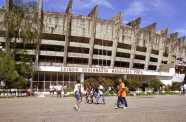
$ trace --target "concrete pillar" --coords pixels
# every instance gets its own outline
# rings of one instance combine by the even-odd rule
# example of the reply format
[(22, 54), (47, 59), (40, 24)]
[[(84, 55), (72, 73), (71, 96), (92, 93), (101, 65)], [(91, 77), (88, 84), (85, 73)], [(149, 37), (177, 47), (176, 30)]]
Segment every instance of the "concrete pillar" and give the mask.
[[(182, 55), (183, 56), (183, 59), (185, 58), (185, 51), (186, 51), (185, 48), (186, 48), (186, 42), (185, 41), (183, 42), (183, 54)], [(185, 39), (184, 39), (185, 40)]]
[(139, 31), (141, 20), (141, 18), (137, 18), (137, 19), (127, 24), (127, 25), (132, 26), (133, 29), (132, 34), (133, 32), (132, 37), (131, 42), (132, 40), (131, 46), (132, 44), (131, 48), (130, 61), (129, 65), (129, 69), (132, 69), (134, 64), (135, 55), (136, 49), (137, 44), (138, 46), (138, 39)]
[(185, 36), (183, 37), (178, 38), (178, 43), (179, 43), (178, 47), (179, 49), (178, 50), (180, 51), (177, 52), (179, 56), (179, 57), (183, 59), (185, 56), (185, 46), (184, 48), (185, 44)]
[(147, 30), (148, 30), (149, 34), (149, 40), (147, 42), (147, 48), (146, 52), (145, 65), (144, 70), (148, 70), (149, 63), (152, 49), (153, 43), (155, 36), (155, 34), (157, 23), (154, 23), (142, 29)]
[[(134, 62), (136, 49), (136, 44), (132, 44), (131, 49), (130, 58), (129, 69), (133, 69)], [(133, 39), (136, 41), (136, 38)]]
[(70, 0), (67, 8), (65, 12), (66, 14), (66, 28), (65, 33), (66, 31), (65, 39), (64, 54), (63, 60), (63, 64), (65, 67), (67, 63), (66, 63), (68, 55), (68, 51), (67, 53), (68, 49), (69, 42), (70, 30), (70, 25), (71, 19), (72, 5), (72, 0)]
[(169, 52), (168, 57), (169, 61), (168, 59), (168, 64), (172, 62), (170, 61), (175, 61), (173, 58), (174, 53), (175, 49), (176, 44), (175, 46), (177, 40), (178, 32), (174, 33), (173, 33), (169, 35), (171, 39), (170, 41)]
[(160, 33), (161, 37), (160, 38), (159, 49), (159, 53), (157, 65), (157, 69), (155, 70), (159, 71), (159, 67), (161, 64), (163, 56), (165, 50), (165, 46), (167, 39), (168, 32), (168, 28), (161, 30), (156, 33)]
[(119, 37), (120, 28), (122, 19), (123, 12), (121, 12), (119, 13), (109, 20), (109, 21), (113, 21), (114, 22), (113, 29), (113, 35), (112, 39), (113, 43), (112, 50), (111, 62), (110, 66), (112, 70), (114, 68), (115, 60), (117, 49)]
[[(39, 0), (39, 13), (38, 13), (40, 21), (44, 22), (43, 21), (43, 0)], [(36, 53), (37, 65), (38, 67), (39, 59), (39, 55), (40, 49), (39, 51), (39, 46), (40, 45), (36, 44)], [(42, 31), (42, 30), (41, 29), (41, 31)], [(39, 42), (39, 39), (38, 40)]]
[(127, 79), (127, 75), (123, 75), (123, 79), (126, 80)]
[(90, 42), (89, 55), (89, 59), (88, 63), (89, 67), (92, 67), (92, 63), (93, 53), (94, 47), (94, 43), (96, 32), (97, 18), (98, 11), (98, 7), (97, 4), (91, 12), (90, 12), (88, 16), (92, 19), (91, 22), (90, 29), (91, 27), (90, 31), (91, 33)]
[(84, 73), (82, 73), (81, 72), (80, 77), (81, 84), (84, 84)]

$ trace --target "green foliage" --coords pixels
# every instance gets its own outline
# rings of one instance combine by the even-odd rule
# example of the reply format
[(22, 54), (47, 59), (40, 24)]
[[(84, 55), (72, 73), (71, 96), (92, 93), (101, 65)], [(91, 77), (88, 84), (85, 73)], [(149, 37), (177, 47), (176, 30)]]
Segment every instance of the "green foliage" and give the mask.
[[(33, 47), (37, 49), (39, 47), (41, 40), (43, 28), (43, 24), (40, 18), (39, 18), (37, 2), (32, 0), (29, 0), (25, 2), (24, 0), (13, 0), (12, 6), (10, 11), (6, 11), (6, 9), (0, 9), (0, 13), (3, 17), (3, 21), (0, 22), (0, 31), (6, 29), (5, 37), (6, 43), (5, 42), (6, 48), (9, 52), (10, 53), (6, 55), (6, 57), (4, 53), (0, 52), (0, 62), (2, 62), (0, 65), (0, 80), (3, 80), (5, 83), (7, 88), (14, 87), (20, 87), (25, 88), (25, 83), (28, 82), (24, 79), (28, 79), (33, 77), (34, 67), (33, 69), (32, 57), (28, 56), (26, 51), (25, 48), (29, 41), (29, 45), (31, 42)], [(23, 42), (23, 44), (20, 48), (20, 50), (16, 49), (16, 42), (20, 37)], [(9, 49), (13, 47), (13, 52), (11, 51), (13, 54), (13, 60), (18, 62), (13, 62), (12, 59)], [(15, 40), (13, 45), (10, 44), (11, 40)]]
[(12, 84), (12, 88), (23, 89), (25, 89), (27, 86), (27, 81), (24, 79), (26, 78), (24, 78), (21, 76), (20, 76), (17, 81)]
[(1, 58), (0, 73), (0, 80), (4, 82), (5, 84), (5, 88), (11, 88), (13, 83), (19, 76), (19, 75), (15, 69), (14, 62), (11, 56), (11, 54), (9, 51), (6, 56), (2, 56)]
[(182, 82), (172, 82), (172, 91), (176, 90), (180, 90), (180, 86), (182, 85)]
[(65, 90), (68, 92), (72, 92), (74, 90), (70, 87), (69, 87)]
[(160, 88), (158, 87), (163, 87), (164, 85), (159, 79), (155, 78), (156, 79), (151, 79), (150, 82), (150, 86), (155, 89), (153, 90), (156, 91)]
[(26, 55), (26, 52), (25, 55), (19, 55), (20, 60), (22, 61), (17, 64), (16, 65), (16, 69), (21, 76), (28, 79), (33, 77), (34, 73), (34, 69), (35, 70), (33, 66), (33, 64), (32, 57), (30, 55)]
[(87, 79), (84, 81), (84, 87), (85, 89), (87, 85), (88, 87), (88, 83), (92, 84), (90, 85), (95, 84), (97, 87), (98, 85), (99, 81), (106, 90), (110, 87), (114, 85), (114, 84), (113, 80), (104, 78), (103, 77), (99, 77), (98, 80), (97, 82), (97, 80), (93, 78)]
[(129, 90), (130, 90), (134, 91), (136, 87), (137, 88), (141, 87), (141, 85), (140, 81), (136, 80), (138, 79), (127, 79), (127, 80), (129, 84)]
[(113, 84), (114, 88), (118, 88), (116, 87), (120, 85), (119, 84), (118, 80), (120, 79), (115, 79), (114, 82), (114, 86)]
[(96, 79), (92, 78), (88, 79), (87, 78), (84, 82), (84, 87), (85, 89), (87, 85), (88, 87), (89, 82), (91, 85), (94, 84), (97, 86), (98, 86), (98, 81)]
[(98, 79), (98, 83), (99, 81), (105, 89), (108, 90), (108, 88), (114, 85), (114, 84), (113, 80), (104, 78), (103, 77), (99, 77)]
[(13, 59), (15, 59), (15, 56), (17, 52), (16, 47), (16, 43), (17, 39), (21, 38), (23, 41), (23, 45), (24, 49), (26, 45), (29, 41), (37, 45), (36, 46), (40, 45), (42, 34), (43, 28), (43, 24), (38, 15), (37, 2), (35, 1), (30, 0), (26, 2), (23, 1), (25, 0), (14, 0), (13, 3), (13, 7), (12, 7), (10, 12), (6, 11), (6, 9), (0, 9), (0, 15), (3, 15), (4, 21), (0, 22), (0, 30), (4, 30), (2, 29), (6, 28), (6, 48), (9, 49), (10, 47), (10, 42), (14, 37), (13, 54)]
[(127, 80), (123, 80), (123, 81), (125, 85), (125, 87), (129, 87), (130, 85), (129, 81)]
[(148, 83), (143, 82), (142, 81), (141, 86), (140, 88), (144, 89), (142, 90), (145, 91), (145, 87), (149, 87), (151, 85)]

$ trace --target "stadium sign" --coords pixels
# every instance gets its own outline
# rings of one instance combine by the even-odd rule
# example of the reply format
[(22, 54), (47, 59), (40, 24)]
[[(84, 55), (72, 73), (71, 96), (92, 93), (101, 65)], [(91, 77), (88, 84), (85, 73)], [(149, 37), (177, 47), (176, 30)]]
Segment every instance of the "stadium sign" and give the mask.
[(121, 69), (110, 69), (96, 68), (85, 68), (71, 67), (61, 67), (61, 71), (64, 72), (78, 72), (93, 73), (108, 73), (123, 74), (143, 74), (143, 71), (139, 70), (135, 70)]

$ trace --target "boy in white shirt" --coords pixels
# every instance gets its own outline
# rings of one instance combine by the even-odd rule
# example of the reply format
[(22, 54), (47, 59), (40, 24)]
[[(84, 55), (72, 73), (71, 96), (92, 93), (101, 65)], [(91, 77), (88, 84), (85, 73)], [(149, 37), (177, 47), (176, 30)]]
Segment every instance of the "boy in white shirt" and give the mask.
[(59, 94), (61, 98), (61, 96), (62, 86), (60, 84), (59, 86), (59, 82), (56, 87), (55, 86), (57, 93), (57, 99)]
[(95, 104), (98, 104), (98, 99), (99, 101), (100, 97), (102, 97), (103, 103), (104, 104), (105, 104), (105, 100), (103, 92), (103, 87), (100, 82), (99, 84), (98, 82), (99, 87), (98, 88), (98, 96), (96, 100)]

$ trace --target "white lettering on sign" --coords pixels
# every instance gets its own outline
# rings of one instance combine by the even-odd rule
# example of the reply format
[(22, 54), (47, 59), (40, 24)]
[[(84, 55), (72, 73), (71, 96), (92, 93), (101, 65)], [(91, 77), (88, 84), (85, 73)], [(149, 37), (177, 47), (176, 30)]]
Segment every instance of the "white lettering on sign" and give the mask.
[(85, 68), (71, 67), (61, 67), (61, 71), (64, 72), (80, 72), (95, 73), (109, 73), (124, 74), (143, 74), (143, 71), (139, 70), (131, 70), (125, 69), (127, 70), (115, 69), (107, 69), (93, 68)]

